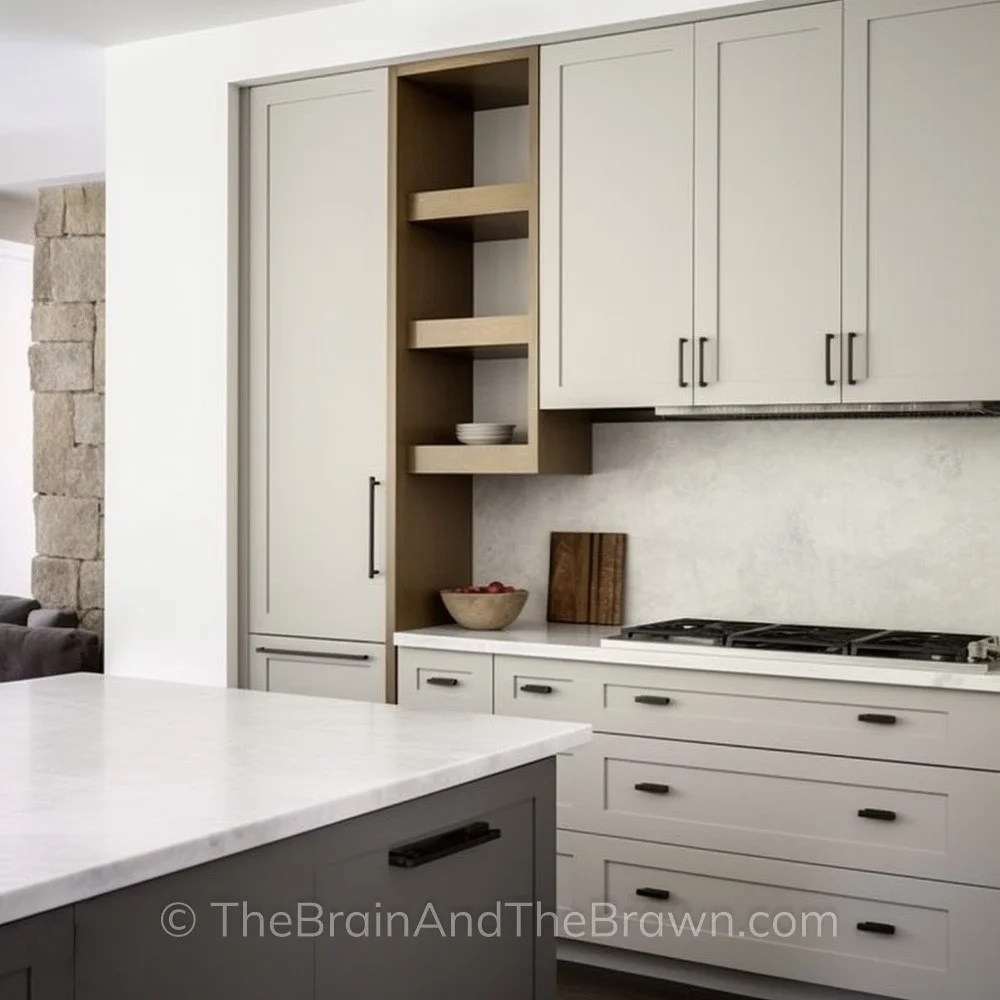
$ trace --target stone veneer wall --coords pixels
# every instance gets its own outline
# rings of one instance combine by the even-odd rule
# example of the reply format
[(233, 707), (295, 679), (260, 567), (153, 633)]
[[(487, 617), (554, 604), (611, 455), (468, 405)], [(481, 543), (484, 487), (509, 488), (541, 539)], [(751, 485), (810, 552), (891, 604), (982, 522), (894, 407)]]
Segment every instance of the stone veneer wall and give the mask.
[(32, 568), (32, 595), (46, 607), (78, 610), (84, 627), (103, 633), (104, 362), (105, 214), (104, 184), (44, 189), (39, 196), (36, 224), (34, 303), (29, 361), (34, 401), (34, 469), (36, 553)]

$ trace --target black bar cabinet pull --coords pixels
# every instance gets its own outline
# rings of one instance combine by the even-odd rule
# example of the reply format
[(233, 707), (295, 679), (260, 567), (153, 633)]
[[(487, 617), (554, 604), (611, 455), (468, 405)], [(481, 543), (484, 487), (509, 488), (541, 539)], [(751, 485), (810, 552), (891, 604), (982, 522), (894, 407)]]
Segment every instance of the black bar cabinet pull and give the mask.
[(457, 687), (460, 683), (457, 678), (441, 677), (429, 677), (426, 682), (429, 685), (445, 687)]
[(369, 513), (368, 536), (368, 578), (373, 579), (381, 573), (375, 566), (375, 489), (382, 484), (376, 477), (370, 475), (368, 485)]
[(678, 377), (678, 384), (680, 388), (687, 388), (691, 385), (685, 378), (685, 364), (686, 348), (689, 342), (689, 338), (679, 338)]
[(669, 890), (660, 889), (652, 887), (642, 887), (635, 890), (635, 895), (641, 897), (664, 901), (669, 899), (671, 895)]
[(891, 822), (897, 820), (897, 813), (891, 810), (871, 808), (864, 808), (857, 811), (860, 818)]
[(486, 821), (478, 821), (447, 832), (424, 839), (390, 850), (388, 856), (389, 866), (401, 868), (415, 868), (454, 854), (477, 847), (500, 838), (501, 830), (490, 827)]
[(898, 721), (896, 716), (892, 714), (868, 713), (863, 713), (858, 715), (858, 721), (869, 724), (882, 725), (895, 725)]
[(669, 793), (670, 789), (670, 785), (648, 782), (641, 782), (634, 785), (635, 790), (646, 793), (652, 794), (665, 795)]
[(832, 369), (832, 347), (837, 335), (828, 333), (825, 337), (825, 381), (827, 386), (835, 386), (837, 381), (833, 378)]
[(699, 378), (698, 385), (702, 388), (708, 387), (709, 383), (705, 380), (705, 348), (709, 341), (708, 337), (701, 337), (698, 339), (699, 351)]
[(671, 704), (671, 698), (666, 696), (646, 695), (639, 695), (634, 698), (634, 702), (637, 704), (659, 706), (667, 706)]
[(853, 386), (858, 384), (855, 374), (855, 341), (859, 338), (859, 334), (852, 332), (848, 334), (848, 384)]
[(882, 935), (887, 936), (893, 936), (896, 932), (895, 926), (891, 924), (871, 921), (862, 921), (857, 924), (857, 930), (862, 932)]
[(260, 646), (255, 648), (257, 653), (301, 658), (326, 659), (350, 662), (364, 662), (371, 659), (369, 654), (354, 654), (288, 649)]
[(525, 684), (520, 687), (520, 691), (530, 693), (548, 695), (554, 693), (554, 689), (551, 685), (533, 684)]

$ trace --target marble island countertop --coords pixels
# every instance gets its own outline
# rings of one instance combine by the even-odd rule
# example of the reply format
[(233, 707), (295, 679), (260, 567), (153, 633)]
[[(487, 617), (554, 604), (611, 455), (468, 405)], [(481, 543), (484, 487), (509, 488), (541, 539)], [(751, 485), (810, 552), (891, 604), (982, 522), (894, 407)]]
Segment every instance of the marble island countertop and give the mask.
[(394, 633), (394, 641), (397, 647), (569, 660), (595, 663), (737, 673), (742, 674), (960, 690), (1000, 694), (1000, 669), (976, 673), (946, 664), (861, 657), (779, 652), (756, 656), (748, 650), (697, 646), (614, 641), (620, 629), (607, 627), (518, 622), (504, 631), (471, 631), (454, 624)]
[(454, 713), (410, 712), (393, 706), (75, 674), (0, 685), (0, 731), (4, 735), (0, 777), (0, 924), (335, 823), (539, 760), (586, 742), (590, 727), (574, 724)]

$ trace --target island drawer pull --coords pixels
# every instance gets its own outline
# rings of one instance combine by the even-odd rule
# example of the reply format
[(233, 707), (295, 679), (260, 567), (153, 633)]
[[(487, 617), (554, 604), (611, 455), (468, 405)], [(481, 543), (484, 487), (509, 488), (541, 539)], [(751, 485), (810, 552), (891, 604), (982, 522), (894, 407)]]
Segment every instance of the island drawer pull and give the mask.
[(664, 795), (669, 794), (671, 786), (664, 784), (649, 782), (641, 782), (634, 785), (635, 790), (642, 792), (651, 794)]
[(522, 692), (547, 695), (554, 693), (554, 689), (551, 685), (533, 684), (526, 684), (519, 687)]
[(390, 850), (388, 856), (389, 866), (411, 869), (501, 838), (501, 830), (490, 827), (486, 821), (477, 821), (448, 832), (427, 838)]
[(869, 713), (863, 713), (858, 715), (858, 721), (869, 724), (882, 725), (893, 725), (897, 724), (897, 716), (891, 714)]
[(661, 901), (665, 901), (670, 899), (671, 894), (669, 890), (660, 889), (652, 887), (642, 887), (635, 890), (635, 895), (640, 897), (649, 898)]
[(671, 698), (666, 696), (646, 695), (639, 695), (634, 698), (635, 704), (658, 706), (667, 706), (671, 704)]
[(871, 921), (862, 921), (857, 924), (857, 930), (862, 932), (882, 935), (887, 936), (893, 936), (896, 932), (895, 926), (891, 924)]
[(897, 813), (891, 810), (871, 808), (864, 808), (857, 811), (860, 818), (891, 822), (897, 820)]
[(444, 677), (428, 677), (426, 683), (430, 685), (453, 688), (459, 686), (460, 682), (458, 678)]
[(373, 658), (368, 654), (355, 654), (276, 648), (260, 646), (256, 648), (256, 652), (263, 654), (287, 656), (306, 658), (338, 660), (349, 662), (366, 662)]

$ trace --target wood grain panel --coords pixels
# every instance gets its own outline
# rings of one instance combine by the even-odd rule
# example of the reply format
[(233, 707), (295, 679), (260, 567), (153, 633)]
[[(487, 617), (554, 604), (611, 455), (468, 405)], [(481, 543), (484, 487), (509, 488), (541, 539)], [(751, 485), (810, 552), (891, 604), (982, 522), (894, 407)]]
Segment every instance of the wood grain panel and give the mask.
[(549, 621), (581, 624), (622, 625), (622, 605), (626, 535), (617, 533), (580, 533), (552, 532), (550, 542), (550, 568), (547, 617)]

